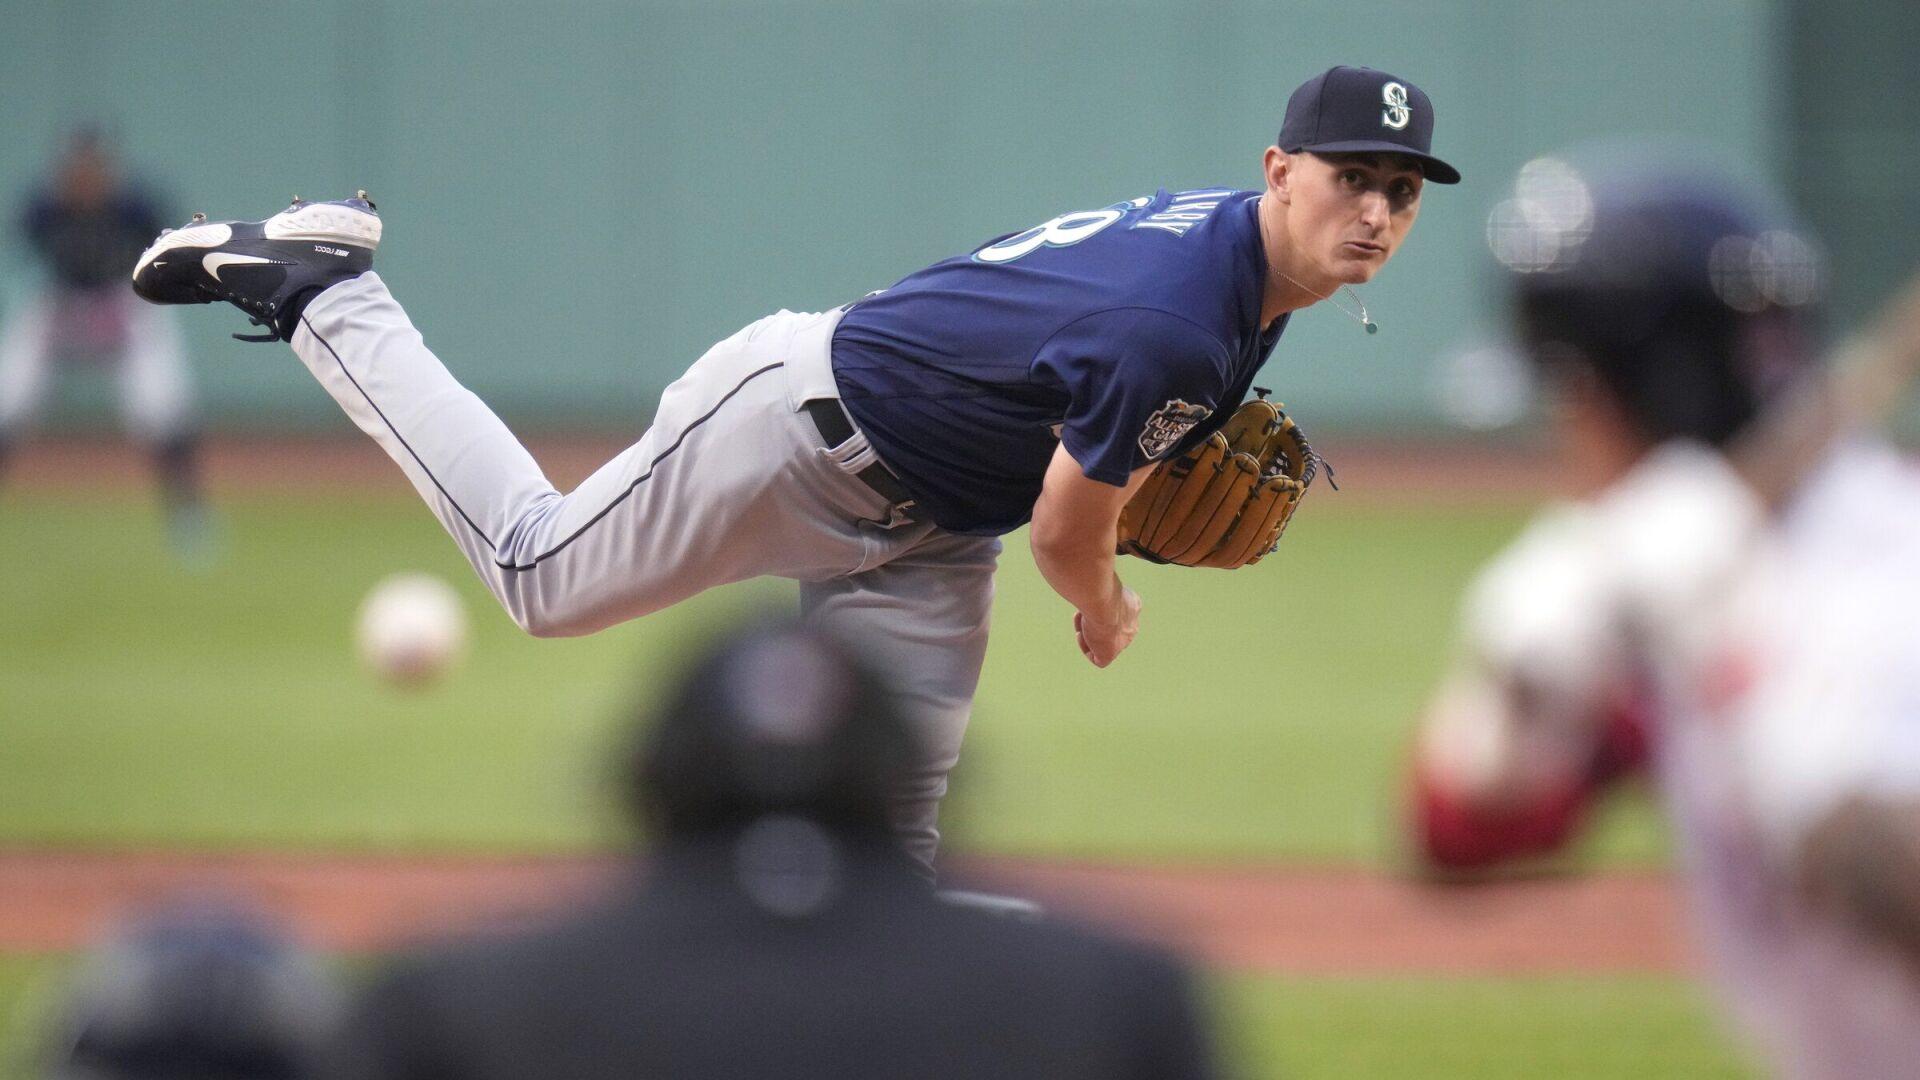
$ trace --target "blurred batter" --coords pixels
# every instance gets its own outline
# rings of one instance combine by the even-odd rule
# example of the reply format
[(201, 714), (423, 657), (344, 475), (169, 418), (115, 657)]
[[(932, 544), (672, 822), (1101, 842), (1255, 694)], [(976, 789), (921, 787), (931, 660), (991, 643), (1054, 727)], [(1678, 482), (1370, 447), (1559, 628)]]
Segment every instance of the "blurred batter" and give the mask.
[[(1754, 469), (1757, 446), (1793, 448), (1806, 423), (1785, 406), (1833, 393), (1811, 338), (1822, 267), (1811, 246), (1745, 186), (1691, 160), (1640, 163), (1616, 147), (1603, 167), (1545, 158), (1529, 166), (1489, 233), (1509, 269), (1520, 337), (1553, 393), (1570, 466), (1594, 482), (1591, 498), (1550, 506), (1480, 574), (1466, 597), (1458, 660), (1427, 713), (1415, 758), (1415, 828), (1422, 854), (1438, 869), (1460, 873), (1548, 855), (1572, 842), (1599, 790), (1647, 765), (1656, 776), (1701, 937), (1726, 1003), (1771, 1066), (1790, 1078), (1864, 1078), (1920, 1076), (1920, 473), (1876, 439), (1856, 431), (1768, 474)], [(1885, 345), (1920, 349), (1920, 291), (1908, 293)]]

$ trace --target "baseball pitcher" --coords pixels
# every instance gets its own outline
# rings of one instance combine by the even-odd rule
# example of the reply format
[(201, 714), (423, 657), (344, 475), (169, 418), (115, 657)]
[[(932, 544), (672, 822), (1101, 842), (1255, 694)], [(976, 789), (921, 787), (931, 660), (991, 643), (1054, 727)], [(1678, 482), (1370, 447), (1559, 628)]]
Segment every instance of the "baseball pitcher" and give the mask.
[[(1077, 645), (1092, 664), (1112, 664), (1139, 631), (1141, 602), (1115, 572), (1119, 552), (1193, 565), (1238, 567), (1267, 553), (1313, 474), (1299, 429), (1263, 400), (1236, 414), (1292, 312), (1373, 277), (1394, 254), (1417, 218), (1424, 182), (1456, 183), (1459, 174), (1431, 153), (1432, 103), (1413, 83), (1371, 69), (1333, 67), (1293, 93), (1278, 141), (1263, 152), (1264, 190), (1169, 191), (1068, 214), (1002, 237), (832, 312), (772, 314), (717, 344), (665, 392), (650, 430), (571, 493), (557, 492), (513, 435), (430, 351), (371, 263), (383, 226), (367, 199), (296, 204), (263, 222), (194, 223), (161, 236), (134, 269), (134, 290), (154, 303), (232, 302), (295, 352), (353, 420), (398, 463), (516, 623), (538, 636), (584, 634), (655, 611), (718, 585), (767, 574), (797, 579), (806, 618), (874, 644), (914, 701), (930, 755), (897, 801), (897, 823), (910, 849), (931, 861), (938, 802), (955, 761), (983, 660), (999, 537), (1031, 521), (1032, 554), (1047, 581), (1072, 607)], [(1123, 523), (1123, 510), (1160, 469), (1162, 478)]]

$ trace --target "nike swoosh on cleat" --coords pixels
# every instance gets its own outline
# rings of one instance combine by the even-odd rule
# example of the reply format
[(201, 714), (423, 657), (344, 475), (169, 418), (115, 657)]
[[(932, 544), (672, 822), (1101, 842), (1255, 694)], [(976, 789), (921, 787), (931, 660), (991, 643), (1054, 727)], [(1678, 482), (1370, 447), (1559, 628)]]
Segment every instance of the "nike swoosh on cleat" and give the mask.
[(230, 265), (265, 264), (288, 265), (284, 261), (258, 256), (220, 252), (211, 252), (202, 258), (203, 267), (216, 281), (220, 281), (220, 268)]

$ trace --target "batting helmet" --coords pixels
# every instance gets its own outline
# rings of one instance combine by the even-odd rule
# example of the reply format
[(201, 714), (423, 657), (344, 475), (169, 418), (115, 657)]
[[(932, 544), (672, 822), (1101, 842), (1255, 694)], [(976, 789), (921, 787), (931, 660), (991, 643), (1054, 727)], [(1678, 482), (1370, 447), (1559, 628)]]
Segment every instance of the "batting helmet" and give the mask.
[(1495, 208), (1487, 236), (1496, 258), (1508, 270), (1520, 336), (1529, 356), (1549, 370), (1575, 364), (1597, 376), (1647, 442), (1687, 437), (1720, 446), (1757, 414), (1759, 408), (1815, 362), (1811, 314), (1821, 293), (1823, 266), (1818, 254), (1775, 203), (1755, 188), (1669, 148), (1614, 146), (1528, 162), (1516, 180), (1513, 196)]
[(917, 741), (890, 686), (846, 643), (794, 623), (758, 624), (720, 639), (691, 665), (644, 738), (635, 763), (635, 797), (644, 819), (660, 835), (685, 835), (733, 828), (767, 815), (795, 815), (841, 829), (887, 830), (889, 797), (907, 780), (919, 756)]

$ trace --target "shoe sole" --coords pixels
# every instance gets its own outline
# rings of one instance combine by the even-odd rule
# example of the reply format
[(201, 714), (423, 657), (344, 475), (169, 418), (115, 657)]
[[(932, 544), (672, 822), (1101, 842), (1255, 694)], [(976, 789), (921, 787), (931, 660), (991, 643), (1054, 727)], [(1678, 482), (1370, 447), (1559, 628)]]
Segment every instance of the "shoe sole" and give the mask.
[(377, 215), (351, 207), (333, 203), (316, 203), (275, 215), (263, 224), (265, 239), (343, 243), (376, 250), (382, 234), (382, 221)]

